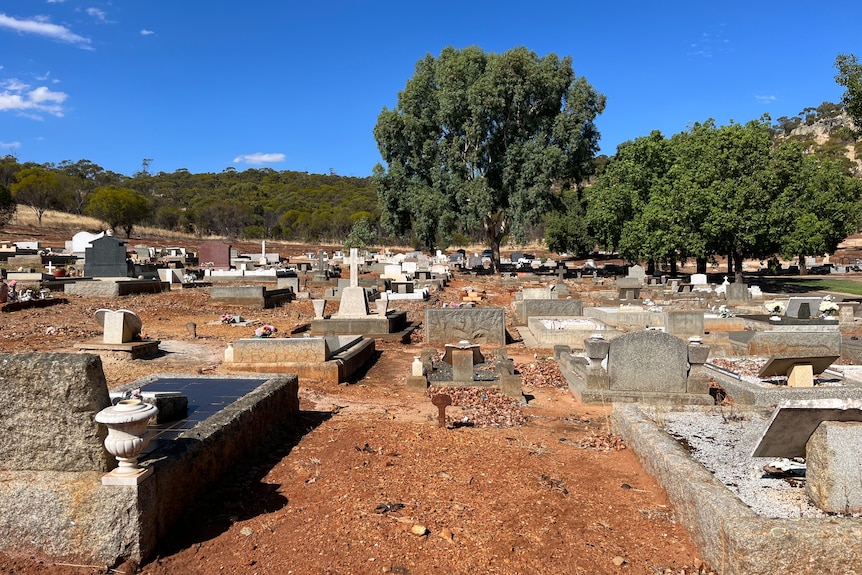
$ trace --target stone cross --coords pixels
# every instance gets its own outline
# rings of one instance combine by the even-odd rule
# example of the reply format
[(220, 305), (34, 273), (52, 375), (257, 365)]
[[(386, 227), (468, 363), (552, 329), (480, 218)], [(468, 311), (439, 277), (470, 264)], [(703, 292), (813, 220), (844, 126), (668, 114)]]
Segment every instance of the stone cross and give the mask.
[(50, 260), (47, 266), (45, 266), (49, 274), (53, 274), (53, 272), (55, 268)]
[(359, 269), (358, 262), (358, 248), (350, 248), (350, 287), (356, 287), (359, 285), (358, 280)]

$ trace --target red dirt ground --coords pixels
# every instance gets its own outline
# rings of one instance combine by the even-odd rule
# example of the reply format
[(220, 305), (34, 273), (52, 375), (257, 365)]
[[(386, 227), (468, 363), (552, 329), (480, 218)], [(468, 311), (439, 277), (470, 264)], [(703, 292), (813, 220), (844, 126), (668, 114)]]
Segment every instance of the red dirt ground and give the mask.
[[(618, 438), (609, 433), (607, 408), (581, 406), (564, 387), (548, 350), (527, 349), (518, 340), (506, 347), (521, 373), (528, 405), (515, 406), (495, 393), (474, 394), (468, 405), (448, 407), (449, 425), (440, 429), (430, 398), (404, 390), (412, 359), (423, 348), (420, 331), (409, 345), (378, 342), (378, 357), (368, 370), (347, 386), (300, 381), (301, 421), (284, 437), (275, 437), (210, 492), (159, 547), (158, 555), (145, 565), (75, 565), (0, 554), (0, 573), (23, 575), (79, 575), (96, 573), (285, 575), (326, 573), (353, 574), (499, 573), (503, 574), (708, 573), (686, 531), (677, 523), (665, 493)], [(153, 360), (126, 361), (102, 358), (110, 388), (158, 372), (222, 373), (221, 360), (227, 341), (250, 336), (253, 328), (210, 324), (227, 311), (273, 324), (283, 332), (309, 321), (314, 314), (307, 299), (271, 310), (213, 307), (204, 288), (122, 298), (120, 302), (66, 295), (67, 304), (0, 314), (0, 352), (73, 351), (72, 344), (101, 336), (92, 312), (101, 307), (124, 307), (140, 314), (146, 334), (161, 341), (169, 352)], [(460, 300), (461, 289), (469, 284), (487, 292), (483, 305), (508, 306), (514, 290), (487, 279), (458, 279), (423, 305), (392, 303), (419, 321), (425, 306)], [(527, 422), (509, 426), (485, 422), (524, 415)], [(287, 255), (305, 249), (267, 244)], [(197, 338), (186, 329), (187, 322), (197, 323)]]

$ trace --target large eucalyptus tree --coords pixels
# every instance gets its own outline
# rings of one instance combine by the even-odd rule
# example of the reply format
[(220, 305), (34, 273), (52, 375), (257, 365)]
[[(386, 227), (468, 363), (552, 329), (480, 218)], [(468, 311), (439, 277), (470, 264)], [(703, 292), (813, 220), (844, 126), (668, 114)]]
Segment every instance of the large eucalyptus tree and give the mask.
[(498, 263), (500, 243), (506, 235), (521, 239), (528, 224), (536, 222), (550, 210), (562, 190), (578, 183), (591, 173), (599, 137), (594, 121), (605, 107), (605, 98), (582, 77), (575, 76), (570, 56), (561, 59), (552, 53), (541, 57), (521, 46), (501, 54), (486, 53), (476, 46), (460, 50), (447, 46), (436, 59), (429, 54), (417, 63), (414, 75), (399, 94), (397, 107), (381, 111), (374, 132), (385, 166), (379, 163), (374, 170), (383, 224), (392, 234), (413, 234), (418, 242), (430, 249), (446, 244), (453, 231), (469, 234), (481, 230)]

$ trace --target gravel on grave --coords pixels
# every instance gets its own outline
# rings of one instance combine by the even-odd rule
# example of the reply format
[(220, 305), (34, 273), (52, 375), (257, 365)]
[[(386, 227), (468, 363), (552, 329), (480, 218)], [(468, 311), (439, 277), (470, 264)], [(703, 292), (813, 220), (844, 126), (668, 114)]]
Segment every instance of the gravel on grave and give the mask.
[(764, 472), (763, 467), (773, 462), (776, 458), (752, 458), (752, 453), (769, 420), (765, 415), (749, 412), (742, 413), (726, 408), (717, 408), (707, 412), (654, 412), (650, 415), (664, 430), (686, 446), (692, 457), (703, 465), (758, 515), (770, 518), (822, 518), (828, 515), (811, 504), (804, 488), (804, 477), (778, 478)]

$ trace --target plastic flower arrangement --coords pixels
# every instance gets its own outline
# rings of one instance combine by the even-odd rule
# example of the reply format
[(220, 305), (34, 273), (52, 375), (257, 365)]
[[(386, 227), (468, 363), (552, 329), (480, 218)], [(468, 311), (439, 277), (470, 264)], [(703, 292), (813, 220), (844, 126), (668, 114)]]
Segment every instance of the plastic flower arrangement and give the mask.
[(779, 315), (784, 313), (785, 307), (783, 303), (776, 301), (772, 301), (774, 302), (769, 302), (765, 304), (766, 310), (772, 314)]
[(837, 315), (839, 309), (837, 303), (836, 303), (830, 299), (824, 299), (819, 306), (819, 311), (825, 316), (833, 316)]
[(256, 328), (254, 333), (255, 337), (263, 338), (271, 336), (278, 331), (276, 327), (272, 325), (268, 324), (264, 324), (263, 326)]
[(221, 323), (226, 324), (233, 323), (234, 321), (234, 317), (236, 317), (232, 314), (227, 314), (227, 313), (221, 315)]
[(730, 318), (735, 317), (735, 314), (724, 305), (721, 305), (718, 309), (718, 313), (719, 317), (724, 318)]

